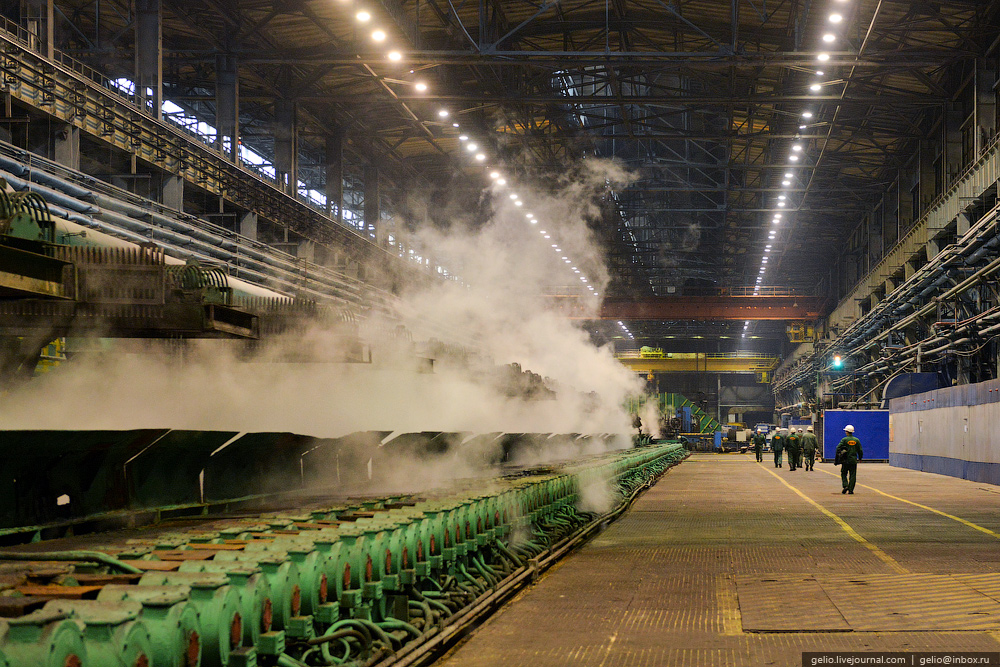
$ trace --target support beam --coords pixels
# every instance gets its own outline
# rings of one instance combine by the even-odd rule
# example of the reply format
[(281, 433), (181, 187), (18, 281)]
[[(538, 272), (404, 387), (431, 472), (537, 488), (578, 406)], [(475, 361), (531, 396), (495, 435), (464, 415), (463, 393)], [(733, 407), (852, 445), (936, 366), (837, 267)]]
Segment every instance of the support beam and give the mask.
[(180, 211), (184, 211), (184, 183), (182, 178), (174, 175), (164, 174), (162, 178), (161, 191), (161, 203), (165, 206)]
[(344, 174), (343, 144), (344, 134), (343, 130), (339, 130), (334, 134), (327, 136), (325, 144), (325, 180), (326, 214), (331, 217), (335, 215), (338, 223), (343, 224)]
[(374, 166), (366, 166), (364, 172), (364, 220), (365, 226), (364, 235), (370, 238), (379, 238), (380, 232), (380, 181), (378, 168)]
[(631, 300), (610, 298), (603, 302), (600, 311), (600, 319), (611, 320), (647, 320), (668, 321), (691, 320), (814, 320), (826, 315), (826, 299), (819, 297), (795, 296), (678, 296)]
[(275, 117), (273, 130), (275, 150), (275, 168), (280, 187), (292, 197), (296, 197), (297, 184), (298, 178), (297, 174), (298, 136), (296, 118), (296, 105), (293, 100), (285, 99), (276, 99), (275, 104)]
[(251, 240), (258, 240), (258, 213), (251, 211), (241, 214), (238, 220), (237, 233)]
[(216, 110), (217, 148), (235, 162), (238, 162), (240, 129), (239, 122), (239, 83), (237, 57), (232, 54), (219, 54), (216, 59)]
[[(149, 111), (158, 119), (162, 119), (162, 85), (163, 59), (162, 36), (162, 9), (161, 0), (136, 0), (135, 43), (135, 96), (140, 105), (150, 105)], [(151, 95), (146, 91), (151, 90)]]
[(60, 164), (70, 169), (79, 170), (80, 166), (80, 129), (70, 124), (53, 124), (53, 147), (52, 158)]

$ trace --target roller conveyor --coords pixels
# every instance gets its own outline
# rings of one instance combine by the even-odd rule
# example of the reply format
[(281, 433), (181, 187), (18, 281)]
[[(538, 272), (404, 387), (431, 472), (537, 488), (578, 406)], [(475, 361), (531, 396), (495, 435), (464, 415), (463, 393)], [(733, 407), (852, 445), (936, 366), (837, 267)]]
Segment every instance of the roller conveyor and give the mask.
[[(173, 526), (72, 538), (0, 551), (4, 599), (19, 601), (0, 608), (8, 618), (0, 619), (0, 665), (167, 667), (180, 666), (417, 664), (446, 647), (452, 639), (621, 509), (643, 488), (687, 454), (679, 444), (663, 443), (491, 479), (460, 481), (445, 489), (421, 494), (304, 502), (293, 509), (222, 518), (207, 516)], [(617, 499), (617, 509), (588, 507), (583, 500), (596, 488)], [(86, 551), (66, 551), (66, 544), (88, 547)]]

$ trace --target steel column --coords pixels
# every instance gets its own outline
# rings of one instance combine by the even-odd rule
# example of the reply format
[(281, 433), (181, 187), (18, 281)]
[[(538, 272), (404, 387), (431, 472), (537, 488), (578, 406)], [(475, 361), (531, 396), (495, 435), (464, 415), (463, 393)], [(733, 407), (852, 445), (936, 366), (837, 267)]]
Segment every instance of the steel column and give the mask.
[[(135, 43), (135, 97), (142, 107), (149, 105), (154, 116), (158, 119), (162, 119), (162, 85), (163, 59), (162, 36), (162, 9), (161, 0), (136, 0)], [(151, 88), (152, 94), (146, 93)]]
[[(237, 56), (230, 54), (219, 54), (216, 59), (216, 112), (217, 148), (237, 163), (239, 154), (239, 136), (240, 132), (239, 119), (239, 85)], [(230, 140), (227, 151), (226, 139)]]

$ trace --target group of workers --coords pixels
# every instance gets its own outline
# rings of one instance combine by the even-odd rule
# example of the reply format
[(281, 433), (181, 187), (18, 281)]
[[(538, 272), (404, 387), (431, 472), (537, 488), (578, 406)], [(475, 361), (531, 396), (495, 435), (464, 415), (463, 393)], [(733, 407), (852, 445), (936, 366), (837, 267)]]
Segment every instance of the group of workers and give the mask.
[[(771, 444), (774, 457), (774, 468), (783, 468), (783, 454), (787, 449), (788, 455), (789, 470), (793, 471), (804, 466), (807, 471), (814, 470), (815, 459), (818, 448), (818, 441), (812, 426), (808, 426), (804, 432), (802, 428), (794, 429), (781, 428), (772, 437)], [(845, 435), (837, 446), (834, 464), (841, 465), (842, 494), (854, 494), (858, 462), (864, 457), (860, 441), (854, 434), (854, 427), (848, 424), (845, 428)], [(755, 432), (752, 438), (752, 443), (757, 462), (763, 462), (763, 450), (767, 437), (761, 432)]]

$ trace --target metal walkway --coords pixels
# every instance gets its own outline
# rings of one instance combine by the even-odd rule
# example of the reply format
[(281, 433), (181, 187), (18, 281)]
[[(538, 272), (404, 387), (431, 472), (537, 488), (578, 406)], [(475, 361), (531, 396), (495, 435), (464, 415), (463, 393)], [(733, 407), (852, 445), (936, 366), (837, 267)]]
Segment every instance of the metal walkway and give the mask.
[(447, 667), (572, 665), (602, 667), (801, 665), (804, 651), (1000, 651), (1000, 488), (881, 464), (860, 465), (856, 495), (841, 495), (838, 468), (823, 463), (815, 471), (776, 469), (768, 459), (760, 465), (747, 455), (695, 455), (668, 473), (617, 522), (526, 590), (441, 662)]

